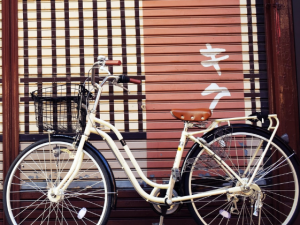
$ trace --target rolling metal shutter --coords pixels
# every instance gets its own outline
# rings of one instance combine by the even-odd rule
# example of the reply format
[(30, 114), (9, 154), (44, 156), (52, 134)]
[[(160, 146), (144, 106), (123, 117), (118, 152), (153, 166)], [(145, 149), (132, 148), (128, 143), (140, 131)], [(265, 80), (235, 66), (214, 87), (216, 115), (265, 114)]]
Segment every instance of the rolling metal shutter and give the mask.
[[(244, 116), (256, 111), (268, 111), (266, 61), (264, 42), (264, 16), (263, 1), (259, 0), (172, 1), (166, 0), (155, 1), (95, 0), (35, 1), (19, 0), (19, 58), (20, 90), (20, 133), (21, 149), (42, 136), (42, 131), (37, 128), (35, 123), (33, 103), (29, 93), (41, 87), (51, 86), (54, 81), (60, 84), (68, 82), (77, 83), (84, 81), (89, 69), (98, 55), (107, 55), (109, 59), (122, 60), (123, 66), (109, 68), (115, 74), (124, 74), (137, 77), (143, 81), (142, 85), (128, 85), (131, 95), (116, 87), (108, 86), (99, 108), (100, 117), (116, 125), (123, 135), (142, 168), (152, 180), (162, 182), (168, 179), (177, 147), (183, 123), (172, 118), (169, 112), (171, 108), (210, 108), (214, 111), (212, 118)], [(119, 187), (131, 187), (129, 182), (108, 148), (103, 142), (92, 136), (92, 142), (107, 158), (113, 169)], [(122, 205), (124, 214), (112, 215), (118, 217), (146, 217), (156, 215), (144, 209), (148, 206), (136, 199), (136, 195), (124, 192), (124, 199), (138, 201), (131, 206)], [(143, 207), (136, 213), (135, 204)], [(186, 211), (181, 216), (188, 216)]]
[(236, 117), (248, 115), (255, 111), (268, 110), (267, 97), (267, 87), (264, 44), (263, 1), (241, 1), (237, 0), (221, 1), (190, 1), (143, 1), (143, 10), (144, 53), (146, 81), (147, 144), (148, 176), (158, 179), (167, 178), (173, 161), (183, 125), (182, 121), (175, 121), (168, 111), (173, 108), (210, 108), (213, 112), (212, 118)]

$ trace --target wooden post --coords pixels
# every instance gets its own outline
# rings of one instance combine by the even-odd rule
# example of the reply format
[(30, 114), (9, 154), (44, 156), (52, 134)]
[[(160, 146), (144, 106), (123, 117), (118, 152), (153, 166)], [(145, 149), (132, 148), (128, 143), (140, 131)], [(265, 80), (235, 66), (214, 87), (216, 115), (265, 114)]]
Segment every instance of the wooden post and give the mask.
[(265, 2), (266, 36), (267, 62), (268, 70), (269, 98), (270, 113), (276, 113), (280, 120), (280, 125), (278, 133), (280, 135), (287, 133), (290, 139), (290, 146), (298, 153), (300, 153), (299, 127), (298, 106), (298, 98), (296, 74), (295, 59), (294, 37), (293, 32), (293, 22), (291, 1), (277, 0), (268, 0)]
[[(3, 91), (2, 95), (3, 101), (3, 171), (4, 179), (12, 162), (19, 152), (19, 93), (18, 70), (18, 0), (2, 0), (2, 65)], [(8, 224), (7, 223), (4, 218), (4, 224)]]
[[(280, 0), (266, 0), (265, 4), (266, 47), (267, 53), (268, 81), (269, 93), (269, 101), (270, 113), (276, 113), (280, 121), (280, 126), (277, 133), (280, 137), (284, 132), (288, 134), (290, 141), (289, 145), (297, 152), (299, 157), (300, 150), (299, 146), (300, 142), (299, 137), (299, 123), (298, 100), (297, 82), (295, 60), (295, 54), (293, 22), (292, 5), (292, 1)], [(299, 214), (294, 224), (299, 224), (300, 222)]]

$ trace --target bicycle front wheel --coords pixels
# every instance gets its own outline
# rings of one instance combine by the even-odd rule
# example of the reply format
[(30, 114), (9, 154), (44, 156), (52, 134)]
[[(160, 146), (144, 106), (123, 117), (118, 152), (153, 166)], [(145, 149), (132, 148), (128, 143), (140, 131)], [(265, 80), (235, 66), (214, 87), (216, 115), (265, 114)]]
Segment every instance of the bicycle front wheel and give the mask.
[[(261, 165), (251, 185), (249, 190), (245, 190), (238, 193), (227, 193), (219, 195), (213, 195), (194, 200), (188, 205), (189, 210), (198, 224), (222, 225), (233, 224), (240, 225), (244, 224), (255, 225), (265, 225), (269, 224), (276, 225), (291, 225), (295, 218), (299, 209), (299, 168), (294, 153), (284, 144), (278, 138), (274, 138), (264, 157)], [(217, 129), (213, 134), (206, 137), (207, 145), (214, 152), (240, 177), (245, 181), (249, 181), (264, 150), (270, 138), (270, 133), (251, 127), (241, 127), (235, 126), (231, 127), (225, 126)], [(185, 184), (185, 194), (190, 195), (202, 192), (233, 187), (242, 186), (240, 182), (215, 160), (202, 149), (198, 147), (194, 146), (194, 151), (190, 155), (185, 164), (183, 177)]]
[(72, 140), (64, 138), (51, 138), (51, 143), (46, 139), (35, 143), (23, 150), (13, 163), (10, 168), (7, 175), (4, 186), (3, 200), (5, 215), (10, 224), (74, 224), (80, 224), (84, 225), (91, 224), (106, 224), (108, 218), (110, 213), (112, 197), (112, 189), (107, 172), (97, 154), (92, 150), (88, 148), (83, 150), (84, 154), (81, 168), (66, 190), (56, 196), (52, 194), (51, 190), (55, 188), (67, 173), (74, 159), (75, 151), (72, 144)]

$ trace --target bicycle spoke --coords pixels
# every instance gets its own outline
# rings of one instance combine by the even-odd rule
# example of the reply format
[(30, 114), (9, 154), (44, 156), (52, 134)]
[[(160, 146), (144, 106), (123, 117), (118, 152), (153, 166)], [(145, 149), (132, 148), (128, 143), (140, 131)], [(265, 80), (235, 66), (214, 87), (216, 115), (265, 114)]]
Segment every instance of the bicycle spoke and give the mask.
[[(265, 161), (261, 166), (263, 169), (267, 163), (268, 163), (271, 158), (272, 160), (272, 158), (275, 154), (277, 151), (277, 150), (272, 152), (272, 148), (268, 149), (270, 150), (266, 150), (273, 153), (265, 160)], [(261, 157), (257, 158), (257, 160), (254, 166), (253, 171), (258, 162), (260, 158)], [(268, 170), (268, 168), (270, 167), (268, 167), (263, 170), (264, 171)], [(251, 172), (250, 171), (249, 175), (253, 174)], [(270, 166), (272, 166), (271, 164)]]
[(285, 205), (287, 207), (291, 209), (292, 207), (287, 205), (283, 202), (278, 200), (279, 199), (274, 198), (271, 196), (266, 194), (266, 196), (267, 196), (280, 203), (283, 205)]
[[(30, 189), (26, 190), (14, 191), (9, 192), (12, 193), (25, 193), (32, 192), (36, 192), (36, 189)], [(11, 184), (22, 186), (22, 184), (13, 183)], [(44, 190), (45, 189), (40, 189), (42, 190), (47, 191), (47, 189)]]
[[(69, 208), (67, 204), (65, 204), (65, 206), (70, 213), (71, 217), (72, 215), (73, 221), (76, 221), (74, 222), (78, 225), (77, 220), (78, 219), (75, 219), (73, 215), (71, 210)], [(64, 200), (63, 203), (61, 204), (64, 204)]]
[[(14, 210), (25, 209), (25, 210), (31, 207), (39, 206), (44, 205), (46, 205), (50, 203), (49, 201), (45, 203), (41, 203), (37, 204), (31, 203), (34, 205), (20, 207), (14, 208), (13, 207), (12, 212)], [(43, 202), (46, 200), (44, 199), (42, 202)], [(18, 215), (20, 214), (16, 215), (16, 218)]]
[[(268, 192), (272, 192), (271, 193), (279, 196), (282, 197), (292, 200), (294, 200), (294, 198), (292, 198), (285, 196), (281, 194), (276, 193), (273, 191), (268, 190), (264, 189), (264, 191)], [(288, 190), (282, 190), (281, 191), (285, 192)]]
[[(46, 170), (44, 171), (38, 166), (40, 170), (44, 175), (47, 181), (48, 180), (47, 177), (46, 171), (47, 172)], [(46, 164), (44, 163), (46, 162), (42, 163), (41, 162), (39, 156), (39, 155), (36, 151), (36, 155), (39, 161), (40, 165)], [(31, 155), (30, 156), (32, 159)]]
[[(232, 205), (232, 201), (231, 204), (229, 204), (223, 209), (227, 211), (231, 206)], [(211, 220), (209, 224), (211, 224), (218, 216), (222, 216), (219, 214), (218, 214), (213, 218), (215, 219)], [(225, 217), (221, 218), (223, 219)], [(221, 221), (222, 221), (222, 220), (221, 220)]]
[(205, 179), (212, 180), (220, 181), (224, 182), (224, 179), (218, 179), (211, 176), (210, 177), (202, 176), (201, 179)]
[[(283, 223), (279, 220), (278, 219), (278, 218), (271, 213), (264, 207), (264, 210), (268, 212), (269, 214), (270, 215), (275, 219), (281, 224)], [(271, 224), (273, 224), (272, 222)], [(268, 217), (267, 216), (267, 218), (268, 218)]]
[[(36, 208), (29, 213), (23, 220), (20, 224), (23, 222), (36, 210), (42, 203), (37, 206), (36, 207)], [(16, 217), (21, 214), (21, 213), (25, 211), (25, 208), (23, 211), (15, 216)], [(36, 219), (37, 220), (42, 214)], [(46, 198), (45, 200), (47, 200)]]
[[(256, 181), (256, 182), (265, 176), (267, 175), (265, 174), (267, 174), (274, 170), (284, 162), (288, 159), (294, 155), (293, 153), (292, 155), (285, 159), (284, 161), (280, 162), (281, 163), (277, 165), (270, 170), (269, 170), (264, 174), (257, 180)], [(275, 165), (274, 163), (273, 165)]]
[[(56, 184), (59, 183), (59, 182), (61, 175), (62, 172), (68, 163), (70, 159), (70, 156), (67, 161), (67, 162), (64, 163), (64, 167), (62, 164), (61, 166), (61, 159), (60, 161), (61, 157), (60, 158), (61, 154), (63, 154), (64, 158), (63, 158), (62, 162), (66, 161), (64, 159), (65, 159), (65, 155), (68, 155), (60, 152), (62, 150), (59, 150), (59, 154), (57, 158), (59, 158), (59, 162), (58, 165), (60, 165), (58, 170), (56, 179), (54, 183)], [(61, 149), (60, 147), (59, 149)]]
[[(93, 194), (83, 193), (77, 195), (76, 194), (64, 195), (69, 198), (81, 196), (82, 195), (92, 197), (98, 198), (105, 199), (105, 197), (97, 196)], [(102, 194), (103, 195), (106, 193)]]
[[(269, 179), (277, 177), (277, 178), (283, 176), (287, 176), (288, 174), (292, 174), (292, 172), (288, 172), (288, 173), (281, 174), (268, 177), (266, 178)], [(253, 181), (256, 183), (258, 180)]]
[(64, 216), (63, 209), (63, 202), (61, 202), (62, 206), (61, 210), (59, 207), (60, 202), (57, 207), (59, 212), (60, 212), (61, 216), (61, 222), (59, 223), (63, 224), (63, 219), (66, 223), (67, 225), (68, 223)]
[(211, 188), (218, 189), (221, 187), (208, 186), (208, 185), (195, 184), (192, 184), (192, 186), (198, 186)]
[(202, 209), (204, 207), (213, 201), (221, 197), (223, 195), (219, 195), (221, 196), (218, 196), (204, 205), (202, 207), (197, 209), (198, 210)]
[[(245, 207), (247, 213), (248, 213), (250, 221), (250, 225), (252, 225), (252, 223), (255, 225), (252, 219), (253, 215), (254, 214), (250, 213), (247, 207)], [(246, 215), (247, 215), (247, 214), (246, 213)]]
[(266, 217), (269, 222), (269, 224), (273, 224), (270, 220), (269, 218), (264, 211), (263, 207), (262, 210), (262, 211), (265, 216), (265, 219)]
[(89, 188), (90, 188), (96, 185), (97, 184), (101, 183), (103, 181), (99, 181), (95, 183), (94, 184), (79, 191), (76, 193), (79, 193), (88, 189)]
[(287, 217), (287, 215), (278, 210), (271, 206), (266, 203), (263, 204), (274, 210), (283, 215)]
[[(30, 186), (39, 191), (45, 195), (45, 194), (41, 189), (41, 188), (36, 185), (35, 182), (34, 182), (25, 174), (24, 174), (31, 182), (31, 183), (35, 185), (36, 186), (33, 186), (29, 185), (28, 182), (27, 182), (20, 178), (14, 175), (15, 178), (20, 179), (18, 180), (25, 182), (23, 183), (27, 183), (25, 184)], [(20, 169), (19, 170), (23, 173)], [(38, 188), (36, 189), (35, 187), (36, 187)]]
[[(45, 171), (46, 175), (46, 179), (48, 179), (47, 168), (46, 159), (45, 152), (45, 148), (42, 148), (44, 159)], [(51, 181), (51, 183), (52, 183), (52, 182)]]
[[(234, 137), (234, 142), (235, 152), (237, 159), (237, 171), (239, 176), (241, 176), (240, 172), (239, 159), (237, 150), (236, 141), (236, 137)], [(231, 143), (233, 142), (230, 141), (228, 149), (228, 152), (231, 152)]]
[[(53, 207), (53, 209), (51, 211), (49, 210), (50, 211), (48, 215), (48, 222), (50, 220), (50, 216), (51, 214), (55, 209), (55, 207)], [(47, 217), (41, 222), (42, 223), (43, 223)], [(50, 207), (52, 208), (52, 204), (53, 205), (52, 203)]]
[(102, 208), (104, 207), (100, 205), (95, 203), (79, 197), (78, 196), (74, 196), (74, 197), (84, 201), (85, 202), (87, 202)]
[[(243, 199), (243, 203), (240, 214), (239, 215), (237, 223), (237, 225), (239, 221), (243, 211), (243, 214), (244, 213), (243, 209), (244, 211), (245, 203), (245, 199)], [(244, 221), (244, 217), (243, 215), (243, 219)]]
[[(95, 224), (96, 224), (96, 223), (85, 217), (82, 219), (85, 219)], [(101, 216), (93, 212), (90, 211), (88, 212), (94, 215)], [(81, 209), (81, 208), (73, 206), (76, 208)], [(75, 210), (75, 212), (76, 212), (76, 211)]]
[(270, 187), (276, 186), (284, 184), (296, 183), (293, 181), (289, 181), (291, 182), (285, 182), (276, 184), (268, 185), (260, 186), (261, 188)]
[[(83, 171), (78, 174), (77, 173), (77, 177), (80, 177), (80, 175), (86, 173), (87, 171), (93, 167), (95, 167), (94, 163), (93, 165), (92, 165), (87, 169)], [(87, 159), (85, 163), (87, 163), (88, 160)], [(84, 161), (82, 164), (84, 165)]]
[(219, 207), (207, 214), (202, 218), (204, 218), (215, 212), (217, 210), (223, 207), (224, 205), (229, 204), (232, 202), (227, 202), (225, 203)]

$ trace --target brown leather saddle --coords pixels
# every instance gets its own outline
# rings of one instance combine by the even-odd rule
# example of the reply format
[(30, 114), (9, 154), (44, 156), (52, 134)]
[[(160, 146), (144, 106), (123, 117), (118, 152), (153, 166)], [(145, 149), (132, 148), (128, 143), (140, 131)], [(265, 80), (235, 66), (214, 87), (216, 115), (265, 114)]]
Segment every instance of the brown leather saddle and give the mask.
[(185, 121), (204, 121), (208, 119), (212, 114), (210, 109), (200, 108), (198, 109), (172, 109), (170, 113), (177, 119), (179, 119)]

